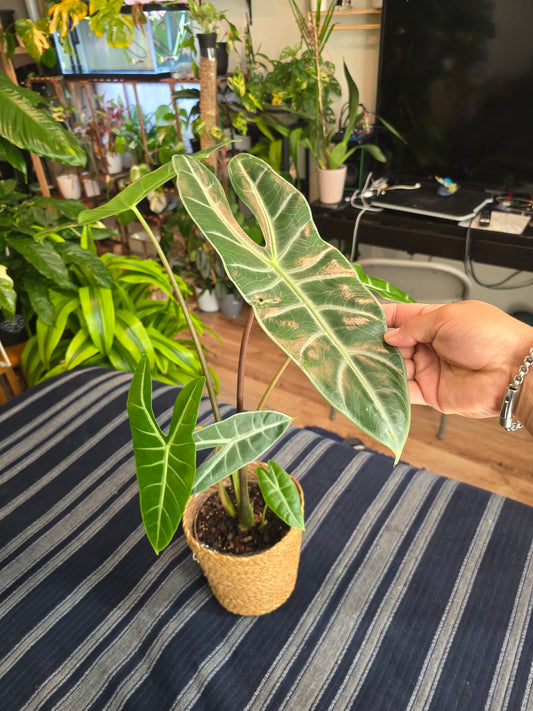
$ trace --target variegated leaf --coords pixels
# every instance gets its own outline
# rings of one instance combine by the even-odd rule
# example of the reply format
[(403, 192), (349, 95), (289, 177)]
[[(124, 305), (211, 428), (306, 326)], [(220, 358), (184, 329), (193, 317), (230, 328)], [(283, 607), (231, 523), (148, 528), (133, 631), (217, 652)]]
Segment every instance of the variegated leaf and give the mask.
[(390, 448), (399, 457), (409, 430), (410, 410), (404, 363), (399, 351), (384, 344), (385, 318), (377, 299), (361, 282), (348, 260), (335, 248), (321, 239), (313, 222), (308, 203), (300, 193), (262, 161), (246, 154), (239, 154), (229, 163), (228, 173), (236, 193), (257, 218), (265, 238), (265, 246), (256, 245), (235, 222), (221, 186), (209, 169), (190, 156), (176, 156), (172, 159), (177, 173), (180, 196), (193, 219), (221, 256), (228, 274), (246, 300), (250, 303), (261, 326), (307, 375), (316, 388), (329, 403), (367, 433)]

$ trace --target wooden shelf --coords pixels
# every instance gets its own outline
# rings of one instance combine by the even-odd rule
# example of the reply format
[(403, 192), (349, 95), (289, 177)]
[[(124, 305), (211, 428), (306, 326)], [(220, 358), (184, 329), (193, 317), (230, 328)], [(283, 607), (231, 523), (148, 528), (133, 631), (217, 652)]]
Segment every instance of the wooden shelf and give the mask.
[(333, 31), (359, 30), (378, 30), (381, 28), (381, 24), (377, 23), (378, 24), (358, 24), (342, 25), (338, 25), (334, 26)]
[[(381, 9), (373, 8), (346, 8), (333, 11), (333, 16), (338, 17), (352, 15), (381, 15)], [(363, 23), (359, 24), (337, 24), (332, 28), (336, 31), (361, 30), (379, 30), (381, 27), (380, 23)], [(325, 15), (327, 11), (322, 11), (320, 15)]]
[[(346, 9), (335, 10), (333, 13), (334, 16), (337, 16), (353, 14), (381, 14), (381, 9), (373, 8), (344, 8)], [(321, 14), (326, 14), (325, 12), (321, 12)]]

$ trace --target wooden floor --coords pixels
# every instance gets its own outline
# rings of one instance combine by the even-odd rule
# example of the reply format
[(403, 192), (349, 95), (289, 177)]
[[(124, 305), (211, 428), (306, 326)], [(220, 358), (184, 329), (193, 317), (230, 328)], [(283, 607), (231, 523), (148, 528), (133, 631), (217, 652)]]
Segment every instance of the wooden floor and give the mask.
[[(523, 430), (513, 433), (505, 433), (495, 420), (473, 420), (453, 415), (449, 415), (444, 440), (437, 439), (440, 414), (424, 406), (413, 406), (411, 431), (401, 459), (414, 465), (506, 496), (533, 505), (533, 437)], [(296, 426), (315, 426), (333, 431), (344, 437), (358, 437), (370, 448), (389, 453), (384, 447), (359, 430), (342, 415), (337, 415), (336, 420), (330, 420), (330, 407), (314, 389), (297, 367), (291, 363), (268, 400), (266, 407), (284, 412), (294, 417)], [(237, 319), (228, 319), (219, 313), (212, 314), (200, 313), (201, 318), (220, 336), (221, 343), (209, 335), (203, 340), (210, 351), (208, 359), (220, 379), (220, 402), (235, 403), (236, 368), (245, 313)], [(272, 377), (284, 360), (284, 354), (269, 340), (258, 326), (254, 323), (247, 362), (245, 408), (254, 410)]]

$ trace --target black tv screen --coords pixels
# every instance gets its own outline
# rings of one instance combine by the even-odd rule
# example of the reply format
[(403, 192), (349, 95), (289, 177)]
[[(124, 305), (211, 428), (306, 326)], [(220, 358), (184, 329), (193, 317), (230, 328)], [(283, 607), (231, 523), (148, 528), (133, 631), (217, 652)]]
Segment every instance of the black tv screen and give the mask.
[(383, 9), (377, 103), (377, 113), (391, 123), (404, 137), (406, 145), (385, 138), (385, 147), (389, 160), (386, 171), (399, 177), (427, 178), (438, 175), (473, 187), (533, 195), (533, 0), (384, 0)]

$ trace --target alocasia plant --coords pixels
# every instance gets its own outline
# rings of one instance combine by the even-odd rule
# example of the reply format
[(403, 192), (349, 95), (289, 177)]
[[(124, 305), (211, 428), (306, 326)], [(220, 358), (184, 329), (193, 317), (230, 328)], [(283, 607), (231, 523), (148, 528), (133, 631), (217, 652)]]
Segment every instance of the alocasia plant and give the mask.
[[(236, 193), (257, 218), (264, 236), (264, 245), (255, 244), (236, 222), (219, 180), (198, 160), (203, 156), (174, 156), (173, 161), (180, 197), (195, 222), (219, 254), (232, 281), (251, 306), (261, 326), (310, 379), (329, 403), (399, 456), (408, 433), (410, 409), (403, 360), (398, 351), (383, 344), (385, 321), (380, 305), (348, 261), (337, 250), (321, 240), (312, 221), (309, 207), (302, 195), (261, 160), (242, 153), (231, 160), (227, 171)], [(210, 394), (216, 423), (194, 432), (191, 417), (197, 410), (203, 381), (192, 381), (178, 398), (168, 436), (163, 434), (153, 415), (148, 359), (143, 359), (135, 372), (128, 401), (141, 497), (141, 507), (148, 536), (158, 552), (168, 543), (179, 522), (186, 499), (233, 472), (235, 488), (244, 497), (243, 469), (276, 441), (290, 424), (290, 418), (280, 413), (261, 411), (241, 413), (222, 421), (215, 398)], [(80, 216), (82, 223), (132, 209), (151, 237), (172, 282), (173, 274), (162, 250), (136, 205), (149, 191), (169, 180), (171, 168), (168, 164), (130, 186), (104, 206)], [(275, 462), (269, 462), (266, 470), (257, 475), (267, 505), (289, 525), (304, 526), (298, 496), (289, 477)], [(192, 479), (189, 473), (197, 450), (212, 448), (216, 452), (198, 467)], [(388, 296), (390, 285), (378, 284), (378, 290)], [(187, 307), (180, 294), (175, 294), (186, 313)], [(239, 505), (239, 519), (242, 526), (247, 525)], [(375, 288), (370, 277), (363, 280)], [(205, 365), (206, 379), (211, 378)]]

